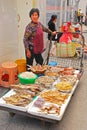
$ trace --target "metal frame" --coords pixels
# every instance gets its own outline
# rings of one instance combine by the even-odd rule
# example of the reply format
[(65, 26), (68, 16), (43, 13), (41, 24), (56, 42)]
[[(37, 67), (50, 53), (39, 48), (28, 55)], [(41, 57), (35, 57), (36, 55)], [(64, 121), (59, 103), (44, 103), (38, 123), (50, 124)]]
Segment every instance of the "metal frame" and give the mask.
[[(72, 32), (72, 34), (79, 34), (80, 35), (82, 39), (82, 44), (81, 42), (82, 46), (80, 49), (80, 57), (75, 58), (77, 57), (68, 58), (64, 58), (54, 57), (50, 56), (50, 50), (52, 46), (52, 37), (51, 37), (49, 46), (48, 51), (47, 57), (44, 63), (45, 64), (49, 64), (49, 61), (53, 61), (51, 60), (57, 61), (58, 64), (64, 66), (64, 67), (71, 66), (75, 68), (80, 70), (82, 73), (83, 69), (83, 59), (84, 49), (85, 43), (84, 45), (85, 40), (83, 35), (81, 34), (83, 33), (76, 32)], [(58, 32), (56, 33), (61, 33), (59, 32)], [(65, 64), (66, 62), (66, 66)]]

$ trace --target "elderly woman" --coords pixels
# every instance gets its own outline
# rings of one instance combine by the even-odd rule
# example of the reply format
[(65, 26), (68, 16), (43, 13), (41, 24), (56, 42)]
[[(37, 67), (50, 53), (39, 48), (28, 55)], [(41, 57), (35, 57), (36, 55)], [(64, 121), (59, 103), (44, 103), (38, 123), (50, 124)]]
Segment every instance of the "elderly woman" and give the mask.
[(30, 18), (31, 18), (31, 22), (27, 25), (25, 30), (24, 37), (23, 41), (24, 41), (25, 52), (26, 58), (26, 64), (29, 65), (33, 65), (33, 61), (35, 57), (35, 59), (36, 63), (42, 65), (43, 63), (43, 59), (42, 54), (44, 47), (44, 46), (43, 32), (45, 32), (49, 33), (53, 35), (56, 35), (56, 32), (55, 31), (53, 32), (42, 25), (42, 23), (38, 21), (40, 13), (38, 9), (36, 8), (32, 8), (29, 14)]

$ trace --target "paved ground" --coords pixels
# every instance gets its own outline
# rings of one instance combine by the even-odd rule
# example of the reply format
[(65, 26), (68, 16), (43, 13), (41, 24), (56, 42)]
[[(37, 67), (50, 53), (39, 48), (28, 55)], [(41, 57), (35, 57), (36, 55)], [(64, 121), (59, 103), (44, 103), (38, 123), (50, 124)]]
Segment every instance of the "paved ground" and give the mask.
[[(44, 123), (43, 125), (41, 121), (37, 119), (29, 118), (29, 117), (16, 114), (15, 116), (11, 117), (8, 112), (0, 110), (0, 130), (87, 130), (87, 80), (86, 82), (87, 78), (87, 60), (86, 58), (84, 63), (85, 65), (84, 69), (84, 73), (74, 94), (65, 112), (63, 119), (59, 122), (58, 122), (55, 124), (46, 122), (44, 126)], [(0, 88), (0, 96), (4, 94), (7, 90), (3, 88), (4, 89)]]
[[(41, 121), (36, 119), (30, 118), (29, 117), (16, 114), (14, 117), (11, 117), (8, 112), (7, 112), (0, 110), (0, 130), (87, 130), (87, 98), (86, 100), (87, 94), (87, 84), (86, 80), (87, 74), (87, 70), (85, 70), (83, 75), (75, 92), (65, 112), (63, 119), (59, 122), (55, 124), (50, 123), (46, 123), (44, 126)], [(3, 90), (1, 90), (0, 88), (0, 94), (1, 92), (3, 96)]]

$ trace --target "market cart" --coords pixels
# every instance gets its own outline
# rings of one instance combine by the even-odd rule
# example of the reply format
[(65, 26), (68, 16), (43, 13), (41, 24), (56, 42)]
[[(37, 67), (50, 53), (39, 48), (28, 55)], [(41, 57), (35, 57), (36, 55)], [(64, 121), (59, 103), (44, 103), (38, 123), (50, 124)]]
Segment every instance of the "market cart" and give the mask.
[[(44, 64), (49, 64), (50, 61), (57, 61), (58, 64), (64, 66), (65, 67), (70, 66), (80, 70), (83, 70), (83, 61), (84, 57), (83, 59), (84, 54), (84, 50), (85, 42), (84, 35), (83, 37), (82, 33), (78, 32), (70, 32), (73, 34), (78, 34), (80, 37), (80, 39), (78, 38), (75, 39), (74, 43), (77, 44), (75, 43), (79, 44), (75, 46), (78, 46), (76, 47), (77, 53), (78, 51), (80, 55), (76, 57), (70, 57), (72, 58), (66, 57), (68, 58), (64, 57), (66, 58), (53, 56), (51, 55), (50, 57), (50, 51), (52, 47), (52, 42), (50, 39), (50, 43), (47, 54), (47, 58), (45, 59)], [(82, 47), (79, 46), (80, 44), (81, 46)], [(59, 33), (61, 32), (56, 32)], [(56, 42), (55, 43), (56, 45)]]
[[(75, 57), (68, 57), (66, 58), (54, 56), (50, 55), (50, 50), (52, 46), (52, 42), (50, 41), (49, 47), (48, 50), (47, 57), (44, 63), (45, 64), (49, 66), (49, 63), (52, 61), (56, 61), (57, 65), (58, 68), (53, 68), (49, 67), (51, 69), (57, 70), (58, 69), (58, 73), (60, 69), (60, 72), (55, 79), (53, 76), (53, 79), (49, 80), (50, 81), (49, 83), (53, 82), (51, 83), (53, 84), (48, 85), (48, 81), (46, 78), (44, 81), (46, 83), (47, 80), (47, 89), (45, 89), (38, 94), (38, 95), (36, 94), (28, 104), (23, 106), (20, 106), (20, 104), (12, 105), (14, 104), (8, 103), (5, 101), (9, 99), (8, 98), (14, 95), (16, 91), (20, 93), (21, 96), (20, 89), (21, 91), (20, 87), (25, 88), (23, 87), (28, 87), (29, 91), (30, 90), (30, 86), (23, 85), (21, 86), (20, 84), (16, 86), (15, 84), (14, 87), (18, 87), (18, 88), (18, 90), (13, 89), (13, 88), (10, 90), (0, 98), (0, 109), (7, 111), (10, 113), (17, 113), (23, 115), (28, 116), (32, 118), (36, 118), (42, 120), (50, 122), (56, 122), (61, 120), (67, 107), (78, 84), (83, 73), (83, 61), (84, 43), (84, 39), (83, 35), (79, 33), (79, 34), (81, 37), (81, 41), (82, 42), (78, 43), (82, 45), (79, 47), (77, 47), (77, 50), (79, 54)], [(67, 83), (68, 87), (69, 85), (69, 90), (65, 89), (66, 90), (62, 90), (56, 87), (61, 83), (60, 82), (61, 75), (58, 75), (62, 72), (63, 75), (65, 69), (70, 69), (72, 68), (73, 70), (73, 75), (75, 75), (73, 79), (73, 76), (67, 76), (66, 74), (66, 77), (72, 77), (70, 78), (74, 80), (72, 81), (72, 85)], [(42, 80), (38, 80), (39, 78), (43, 78), (45, 76), (42, 76), (37, 79), (37, 82), (40, 83), (41, 81)], [(48, 78), (49, 79), (50, 76), (45, 77)], [(41, 84), (41, 85), (44, 84), (43, 82)], [(22, 91), (23, 94), (24, 93), (22, 89)], [(16, 97), (15, 101), (17, 99)], [(65, 86), (65, 81), (64, 84)], [(33, 87), (32, 85), (31, 88)], [(28, 99), (31, 97), (27, 98)], [(53, 67), (55, 67), (54, 65)], [(57, 91), (56, 89), (57, 88)]]

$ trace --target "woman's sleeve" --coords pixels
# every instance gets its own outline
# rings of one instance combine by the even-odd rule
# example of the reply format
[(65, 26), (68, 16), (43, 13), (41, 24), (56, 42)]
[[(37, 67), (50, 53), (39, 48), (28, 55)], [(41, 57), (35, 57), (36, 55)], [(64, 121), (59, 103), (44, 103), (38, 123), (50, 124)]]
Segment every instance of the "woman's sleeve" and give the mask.
[(42, 26), (43, 31), (51, 34), (53, 32), (51, 30), (47, 28), (43, 25)]
[(29, 28), (29, 26), (27, 26), (25, 30), (23, 41), (25, 49), (28, 49), (29, 43), (29, 37), (30, 37), (32, 33)]

